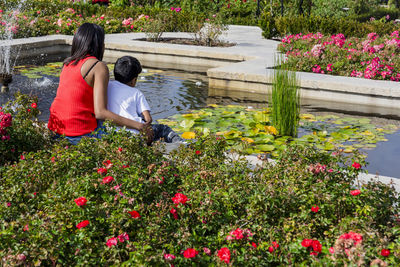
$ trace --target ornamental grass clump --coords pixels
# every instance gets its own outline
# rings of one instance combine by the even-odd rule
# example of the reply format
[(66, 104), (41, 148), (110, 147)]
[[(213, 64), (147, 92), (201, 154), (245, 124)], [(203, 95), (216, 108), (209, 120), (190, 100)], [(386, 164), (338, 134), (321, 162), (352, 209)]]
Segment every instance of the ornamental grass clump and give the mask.
[(290, 72), (281, 58), (275, 60), (276, 64), (279, 68), (274, 69), (274, 74), (272, 84), (271, 111), (271, 118), (273, 124), (281, 136), (289, 136), (296, 137), (299, 120), (300, 106), (300, 87), (295, 72)]

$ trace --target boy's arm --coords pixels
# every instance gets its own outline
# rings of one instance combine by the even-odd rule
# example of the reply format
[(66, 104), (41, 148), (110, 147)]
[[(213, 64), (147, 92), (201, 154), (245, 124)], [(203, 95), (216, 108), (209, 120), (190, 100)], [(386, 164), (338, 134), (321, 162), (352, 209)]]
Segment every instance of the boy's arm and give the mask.
[(143, 115), (144, 120), (147, 124), (151, 124), (152, 120), (152, 118), (150, 114), (150, 111), (148, 110), (146, 110), (142, 112), (142, 117)]

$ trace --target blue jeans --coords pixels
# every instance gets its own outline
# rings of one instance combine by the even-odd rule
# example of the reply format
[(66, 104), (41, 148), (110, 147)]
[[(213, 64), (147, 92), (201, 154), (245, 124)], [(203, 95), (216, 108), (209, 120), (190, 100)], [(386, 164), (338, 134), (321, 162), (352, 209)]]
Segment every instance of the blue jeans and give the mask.
[(154, 133), (154, 141), (157, 141), (163, 138), (166, 143), (173, 143), (181, 141), (183, 141), (183, 139), (175, 132), (168, 126), (163, 124), (153, 124), (151, 125)]
[[(103, 137), (101, 136), (108, 134), (104, 131), (106, 130), (101, 121), (98, 121), (97, 124), (98, 125), (94, 131), (90, 133), (78, 136), (64, 136), (72, 145), (76, 145), (83, 137), (100, 138), (99, 139)], [(63, 136), (60, 136), (62, 135), (57, 134), (56, 134), (55, 138), (57, 139)]]

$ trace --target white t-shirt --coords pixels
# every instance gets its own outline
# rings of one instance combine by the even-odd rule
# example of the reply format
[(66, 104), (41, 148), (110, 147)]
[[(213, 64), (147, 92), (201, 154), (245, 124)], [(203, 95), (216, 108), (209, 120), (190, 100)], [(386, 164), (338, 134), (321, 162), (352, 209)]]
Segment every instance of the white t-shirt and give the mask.
[[(137, 121), (142, 123), (144, 122), (140, 115), (143, 111), (150, 111), (149, 105), (145, 97), (141, 91), (136, 88), (127, 85), (115, 80), (110, 80), (108, 86), (108, 98), (107, 109), (123, 117)], [(134, 133), (139, 133), (136, 129), (126, 129)]]

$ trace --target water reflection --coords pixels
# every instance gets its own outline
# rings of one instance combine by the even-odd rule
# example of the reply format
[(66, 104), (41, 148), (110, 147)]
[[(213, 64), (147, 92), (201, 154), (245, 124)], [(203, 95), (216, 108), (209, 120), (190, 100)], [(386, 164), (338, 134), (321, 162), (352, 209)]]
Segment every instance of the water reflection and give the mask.
[[(155, 120), (168, 117), (178, 113), (183, 113), (191, 109), (198, 109), (204, 107), (208, 104), (237, 104), (261, 108), (268, 106), (266, 102), (268, 96), (260, 94), (252, 94), (244, 92), (232, 92), (225, 90), (208, 89), (207, 78), (203, 75), (173, 71), (156, 71), (152, 74), (150, 69), (149, 73), (144, 72), (136, 87), (144, 93), (152, 109), (152, 115)], [(10, 93), (0, 94), (0, 105), (4, 104), (8, 99), (12, 98), (16, 91), (38, 96), (38, 107), (42, 112), (38, 120), (47, 121), (49, 116), (49, 108), (55, 96), (58, 83), (58, 77), (47, 75), (39, 79), (29, 79), (24, 76), (16, 75), (13, 82), (10, 86)], [(319, 101), (303, 101), (301, 112), (317, 115), (335, 114), (341, 116), (362, 116), (370, 118), (373, 124), (378, 125), (386, 123), (400, 125), (399, 114), (387, 109), (373, 110), (369, 107), (343, 105), (336, 103), (323, 103)], [(368, 162), (367, 170), (371, 173), (400, 178), (400, 132), (385, 136), (389, 141), (378, 143), (376, 149), (368, 151), (367, 163)]]

